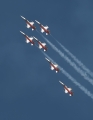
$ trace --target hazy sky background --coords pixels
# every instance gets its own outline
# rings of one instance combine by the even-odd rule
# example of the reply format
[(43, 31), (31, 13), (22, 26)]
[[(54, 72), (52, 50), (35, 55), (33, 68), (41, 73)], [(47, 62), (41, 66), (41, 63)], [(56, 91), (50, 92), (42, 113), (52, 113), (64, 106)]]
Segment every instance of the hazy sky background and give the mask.
[[(3, 0), (0, 3), (0, 64), (0, 120), (62, 120), (60, 119), (69, 120), (93, 120), (93, 100), (89, 97), (67, 78), (64, 74), (60, 73), (56, 74), (55, 71), (51, 71), (48, 63), (45, 59), (45, 57), (39, 49), (35, 46), (31, 46), (30, 44), (26, 44), (24, 36), (19, 32), (21, 30), (29, 36), (33, 36), (37, 37), (40, 41), (45, 42), (45, 40), (35, 31), (26, 28), (26, 24), (24, 20), (19, 16), (22, 15), (30, 21), (38, 20), (40, 22), (44, 25), (48, 25), (52, 35), (63, 45), (80, 60), (93, 72), (93, 0), (32, 0)], [(47, 44), (48, 48), (47, 54), (62, 67), (81, 84), (86, 88), (93, 94), (93, 86), (88, 82), (78, 73), (63, 59), (53, 50), (49, 44)], [(69, 97), (69, 95), (64, 93), (64, 89), (58, 81), (60, 80), (68, 86), (72, 88), (74, 93), (74, 97)], [(59, 49), (69, 57), (51, 36), (46, 36), (44, 33), (43, 35), (50, 41)], [(40, 31), (38, 24), (34, 23), (38, 31)]]

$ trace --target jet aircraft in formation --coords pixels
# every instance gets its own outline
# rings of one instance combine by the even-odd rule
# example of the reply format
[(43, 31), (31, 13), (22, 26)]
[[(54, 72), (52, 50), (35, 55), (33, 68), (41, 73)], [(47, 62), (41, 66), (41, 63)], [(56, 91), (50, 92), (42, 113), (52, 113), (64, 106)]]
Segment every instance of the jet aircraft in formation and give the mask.
[(62, 84), (64, 88), (64, 92), (69, 94), (69, 96), (73, 96), (72, 88), (68, 88), (65, 84), (60, 81), (59, 80), (60, 84)]
[(46, 60), (50, 63), (51, 69), (51, 70), (55, 70), (57, 74), (59, 71), (59, 69), (57, 64), (52, 63), (49, 59), (45, 57)]
[(25, 18), (22, 16), (20, 17), (25, 20), (27, 25), (27, 28), (32, 28), (32, 31), (36, 29), (35, 25), (34, 27), (34, 22), (30, 22)]
[(26, 40), (26, 43), (29, 43), (30, 41), (31, 45), (33, 45), (36, 43), (33, 41), (33, 37), (29, 37), (24, 33), (21, 31), (20, 32), (25, 36)]
[(46, 34), (46, 35), (50, 34), (50, 31), (48, 29), (49, 27), (48, 26), (44, 26), (39, 22), (36, 20), (35, 19), (36, 23), (38, 23), (40, 26), (42, 34), (44, 31)]
[(38, 42), (39, 45), (39, 49), (42, 49), (43, 47), (44, 51), (47, 51), (46, 43), (40, 43), (42, 42), (37, 39), (38, 38), (32, 37)]
[[(42, 47), (44, 51), (47, 51), (47, 48), (46, 43), (43, 43), (35, 37), (33, 36), (34, 37), (29, 37), (24, 33), (21, 31), (20, 30), (21, 34), (23, 34), (24, 35), (26, 39), (26, 43), (29, 43), (30, 41), (31, 45), (34, 45), (35, 44), (35, 40), (39, 45), (39, 49), (42, 49)], [(36, 23), (38, 23), (40, 26), (42, 34), (44, 32), (47, 34), (45, 35), (49, 35), (50, 34), (50, 30), (48, 30), (49, 27), (48, 26), (44, 26), (39, 22), (36, 20), (35, 19)], [(45, 57), (45, 58), (49, 63), (51, 67), (51, 70), (55, 70), (57, 74), (60, 70), (57, 64), (55, 64), (49, 60), (49, 59)], [(68, 88), (63, 82), (59, 81), (60, 83), (64, 88), (64, 92), (69, 94), (69, 96), (73, 96), (72, 88)], [(32, 28), (32, 31), (37, 29), (36, 28), (34, 25), (34, 22), (30, 22), (25, 18), (22, 16), (20, 17), (25, 20), (27, 25), (27, 28)]]

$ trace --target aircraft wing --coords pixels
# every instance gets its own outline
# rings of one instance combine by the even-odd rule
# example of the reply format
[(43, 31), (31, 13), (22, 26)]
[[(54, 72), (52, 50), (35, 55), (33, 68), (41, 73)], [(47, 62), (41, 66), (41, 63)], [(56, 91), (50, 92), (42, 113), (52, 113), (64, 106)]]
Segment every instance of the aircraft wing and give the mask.
[(53, 65), (57, 68), (59, 66), (56, 64)]
[(31, 25), (35, 24), (33, 23), (35, 22), (30, 22)]
[(30, 42), (26, 37), (26, 43), (29, 43)]
[(65, 93), (69, 93), (68, 92), (65, 88)]
[(30, 28), (30, 26), (27, 22), (27, 28)]
[(69, 96), (72, 96), (70, 93)]
[(51, 66), (51, 70), (54, 70), (54, 68), (55, 67)]
[(33, 37), (29, 37), (30, 40), (33, 40)]
[(47, 43), (42, 43), (43, 46), (47, 45), (45, 44)]
[(69, 88), (67, 89), (70, 91), (73, 89)]
[(39, 49), (43, 48), (42, 47), (39, 43)]
[(50, 28), (48, 26), (44, 26), (45, 30), (46, 29)]
[(41, 27), (41, 31), (43, 34), (44, 31)]

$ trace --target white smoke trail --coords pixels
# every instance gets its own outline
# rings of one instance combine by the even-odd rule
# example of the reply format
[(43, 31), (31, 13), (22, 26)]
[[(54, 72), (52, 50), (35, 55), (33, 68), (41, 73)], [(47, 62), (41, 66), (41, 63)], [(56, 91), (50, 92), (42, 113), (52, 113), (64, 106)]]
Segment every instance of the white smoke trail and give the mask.
[(54, 45), (46, 38), (42, 35), (41, 35), (46, 41), (46, 42), (50, 44), (50, 45), (61, 57), (65, 59), (65, 61), (67, 61), (79, 74), (80, 72), (80, 75), (84, 77), (85, 81), (86, 80), (93, 85), (93, 79), (89, 78), (85, 72), (81, 69), (73, 62), (62, 52)]
[(66, 48), (60, 43), (51, 35), (53, 38), (53, 40), (54, 38), (56, 42), (62, 47), (65, 52), (67, 52), (67, 54), (71, 57), (72, 57), (73, 60), (84, 70), (85, 70), (86, 74), (87, 72), (92, 78), (93, 76), (93, 72), (90, 72), (92, 71), (88, 69), (81, 61), (77, 59), (75, 55), (74, 55)]
[(70, 57), (72, 57), (75, 62), (84, 70), (85, 70), (86, 74), (87, 72), (92, 78), (93, 76), (93, 74), (82, 62), (75, 57), (77, 56), (75, 56), (67, 49), (60, 43), (56, 40), (57, 42), (63, 49)]
[[(77, 86), (87, 95), (93, 99), (93, 95), (88, 89), (83, 86), (78, 82), (75, 80), (77, 79), (75, 79), (68, 73), (61, 67), (60, 67), (58, 64), (59, 68), (63, 74), (67, 77), (68, 77), (69, 81), (70, 80)], [(50, 58), (47, 54), (43, 52), (44, 55), (49, 59), (55, 63), (57, 63), (55, 61)]]

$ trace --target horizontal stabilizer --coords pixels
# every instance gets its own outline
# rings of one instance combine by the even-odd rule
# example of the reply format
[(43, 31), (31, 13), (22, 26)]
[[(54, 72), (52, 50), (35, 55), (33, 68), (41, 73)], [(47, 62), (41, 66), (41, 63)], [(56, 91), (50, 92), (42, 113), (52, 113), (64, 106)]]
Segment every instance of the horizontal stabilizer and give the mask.
[(46, 51), (44, 48), (44, 53)]
[(70, 93), (69, 96), (72, 96)]

